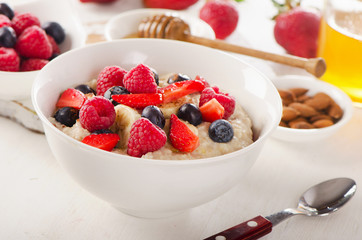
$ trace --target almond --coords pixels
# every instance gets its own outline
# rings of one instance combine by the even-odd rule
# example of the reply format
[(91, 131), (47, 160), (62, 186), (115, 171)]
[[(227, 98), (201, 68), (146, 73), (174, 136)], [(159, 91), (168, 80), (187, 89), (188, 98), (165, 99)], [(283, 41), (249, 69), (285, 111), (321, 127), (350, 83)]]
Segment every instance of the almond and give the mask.
[(334, 124), (332, 120), (326, 119), (322, 119), (315, 121), (312, 125), (316, 128), (322, 128), (330, 126)]
[(286, 127), (288, 127), (288, 124), (283, 121), (280, 121), (279, 126)]
[(294, 102), (296, 98), (294, 94), (290, 91), (288, 90), (278, 89), (279, 94), (282, 100), (283, 104), (284, 105), (288, 106), (290, 103)]
[(337, 120), (341, 118), (343, 114), (343, 111), (339, 105), (333, 101), (332, 102), (328, 110), (328, 115), (332, 117), (332, 118)]
[(287, 122), (292, 120), (298, 117), (300, 113), (295, 109), (291, 107), (285, 106), (283, 107), (282, 120), (283, 121), (287, 121)]
[(324, 114), (321, 114), (314, 116), (310, 118), (310, 122), (312, 122), (312, 123), (317, 121), (320, 120), (324, 119), (333, 121), (331, 116)]
[(303, 122), (296, 122), (292, 124), (290, 124), (288, 125), (292, 128), (299, 129), (310, 129), (314, 128), (313, 125), (309, 124), (311, 123)]
[(289, 91), (290, 91), (297, 97), (301, 96), (306, 94), (309, 90), (305, 88), (290, 88)]
[(291, 107), (298, 111), (302, 117), (311, 117), (317, 115), (318, 113), (315, 109), (305, 104), (301, 103), (294, 102), (289, 105), (289, 107)]
[(317, 92), (313, 97), (309, 99), (304, 102), (305, 104), (312, 107), (317, 110), (322, 110), (327, 108), (330, 104), (332, 100), (329, 95), (326, 94), (322, 92)]
[(310, 96), (306, 95), (302, 95), (296, 98), (298, 99), (295, 101), (303, 103), (304, 102), (311, 98)]

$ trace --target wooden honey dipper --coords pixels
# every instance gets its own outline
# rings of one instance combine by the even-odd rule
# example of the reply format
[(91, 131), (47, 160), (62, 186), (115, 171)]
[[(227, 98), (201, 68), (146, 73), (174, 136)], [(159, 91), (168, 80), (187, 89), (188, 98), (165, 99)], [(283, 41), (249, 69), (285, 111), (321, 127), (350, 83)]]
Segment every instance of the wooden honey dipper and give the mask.
[(326, 72), (326, 64), (323, 58), (305, 58), (289, 55), (282, 55), (258, 50), (244, 47), (227, 43), (227, 42), (219, 40), (211, 40), (209, 39), (191, 35), (190, 28), (188, 24), (178, 17), (163, 14), (161, 15), (156, 15), (149, 17), (143, 19), (138, 28), (138, 37), (143, 38), (163, 38), (184, 41), (206, 46), (213, 48), (250, 56), (283, 64), (304, 69), (315, 76), (320, 77)]

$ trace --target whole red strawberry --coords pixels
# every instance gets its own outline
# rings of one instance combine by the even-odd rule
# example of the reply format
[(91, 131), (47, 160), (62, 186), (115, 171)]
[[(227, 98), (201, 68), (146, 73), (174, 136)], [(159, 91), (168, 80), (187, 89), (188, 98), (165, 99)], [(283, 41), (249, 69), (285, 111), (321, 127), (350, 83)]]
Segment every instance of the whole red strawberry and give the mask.
[(300, 7), (296, 7), (286, 12), (282, 13), (277, 16), (275, 20), (274, 35), (275, 39), (279, 45), (283, 47), (288, 53), (293, 55), (307, 58), (311, 58), (316, 57), (317, 49), (317, 44), (319, 31), (320, 21), (321, 17), (319, 13), (315, 11), (311, 11)]
[(216, 38), (220, 39), (224, 39), (230, 35), (234, 32), (236, 28), (238, 23), (239, 17), (238, 11), (234, 2), (229, 0), (211, 0), (206, 2), (206, 4), (201, 8), (199, 13), (199, 17), (211, 26), (215, 33)]
[(155, 151), (161, 148), (166, 144), (167, 138), (166, 133), (159, 127), (151, 122), (149, 119), (142, 117), (133, 123), (131, 128), (130, 135), (127, 146), (128, 147), (127, 152), (130, 156), (139, 157), (149, 152)]
[(44, 30), (39, 27), (34, 25), (25, 29), (21, 34), (18, 39), (17, 44), (16, 42), (15, 48), (21, 56), (28, 58), (35, 58), (48, 59), (51, 57), (53, 50), (48, 38)]
[(145, 0), (143, 1), (145, 6), (151, 8), (160, 8), (169, 9), (180, 10), (185, 9), (196, 3), (199, 0)]
[(10, 71), (15, 72), (13, 71), (18, 71), (20, 67), (20, 59), (18, 55), (14, 49), (10, 48), (0, 47), (0, 71)]

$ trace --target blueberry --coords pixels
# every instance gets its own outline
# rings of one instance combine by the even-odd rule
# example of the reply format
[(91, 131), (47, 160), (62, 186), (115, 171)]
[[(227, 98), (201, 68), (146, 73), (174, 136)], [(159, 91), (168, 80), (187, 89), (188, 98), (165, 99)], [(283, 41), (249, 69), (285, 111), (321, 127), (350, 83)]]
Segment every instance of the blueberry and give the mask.
[(49, 35), (54, 38), (54, 39), (57, 44), (61, 44), (64, 41), (65, 37), (65, 33), (63, 28), (59, 23), (55, 22), (45, 22), (42, 26), (42, 27), (48, 35)]
[(5, 3), (0, 3), (0, 14), (6, 15), (10, 20), (14, 17), (14, 11)]
[(49, 58), (49, 62), (50, 61), (59, 56), (61, 54), (57, 53), (53, 53), (51, 57)]
[(114, 86), (110, 88), (104, 93), (104, 97), (110, 100), (114, 106), (118, 105), (119, 103), (113, 100), (112, 97), (114, 95), (119, 95), (130, 94), (130, 92), (125, 88), (121, 86)]
[(107, 129), (100, 129), (102, 130), (97, 130), (91, 133), (94, 134), (104, 134), (113, 133), (111, 130)]
[(5, 26), (0, 28), (0, 46), (8, 48), (13, 48), (15, 45), (17, 40), (15, 31), (14, 30), (12, 27)]
[(81, 84), (77, 86), (74, 88), (80, 91), (85, 94), (92, 93), (95, 95), (96, 95), (96, 93), (94, 89), (93, 89), (89, 86), (85, 84)]
[(150, 105), (143, 109), (141, 116), (146, 118), (148, 119), (154, 124), (158, 126), (162, 129), (164, 128), (165, 124), (165, 119), (163, 114), (161, 110), (156, 106)]
[(234, 135), (234, 133), (232, 125), (227, 121), (223, 119), (218, 119), (210, 124), (208, 134), (209, 132), (209, 136), (214, 142), (225, 143), (231, 141)]
[(190, 77), (189, 76), (178, 73), (179, 74), (174, 74), (169, 77), (167, 82), (169, 83), (167, 84), (171, 84), (177, 82), (190, 80)]
[(191, 124), (195, 126), (201, 124), (202, 120), (202, 115), (198, 107), (193, 104), (189, 103), (185, 103), (187, 104), (183, 104), (179, 109), (177, 113), (177, 116), (181, 119), (187, 121)]
[(156, 84), (159, 85), (159, 75), (158, 74), (154, 69), (150, 68), (153, 73)]
[(76, 121), (79, 117), (79, 110), (69, 107), (65, 107), (58, 109), (54, 116), (54, 118), (60, 123), (65, 125), (69, 127), (72, 127), (75, 123)]

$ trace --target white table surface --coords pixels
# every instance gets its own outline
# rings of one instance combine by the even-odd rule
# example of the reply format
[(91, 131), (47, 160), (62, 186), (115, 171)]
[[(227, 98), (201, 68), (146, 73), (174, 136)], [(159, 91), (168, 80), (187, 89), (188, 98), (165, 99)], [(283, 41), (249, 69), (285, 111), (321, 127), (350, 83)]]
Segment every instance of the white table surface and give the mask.
[[(202, 239), (258, 215), (268, 215), (288, 207), (296, 206), (300, 194), (309, 187), (321, 181), (337, 177), (348, 177), (354, 179), (358, 186), (362, 181), (362, 110), (356, 107), (351, 121), (338, 132), (326, 141), (294, 144), (271, 139), (267, 141), (265, 147), (257, 161), (243, 181), (230, 191), (213, 201), (174, 217), (163, 219), (140, 219), (123, 214), (79, 187), (60, 167), (53, 156), (48, 146), (44, 135), (33, 132), (6, 118), (0, 118), (0, 239), (9, 240), (29, 239), (34, 240), (80, 240), (84, 239), (169, 240)], [(362, 192), (358, 189), (352, 200), (338, 212), (326, 217), (311, 217), (298, 216), (290, 219), (275, 227), (272, 232), (262, 239), (299, 240), (352, 240), (362, 239)], [(239, 4), (240, 16), (240, 23), (237, 31), (227, 41), (275, 52), (284, 52), (273, 40), (272, 31), (273, 23), (269, 18), (275, 13), (270, 0), (246, 0)], [(93, 4), (81, 4), (76, 0), (70, 0), (79, 13), (79, 17), (89, 32), (102, 30), (102, 23), (115, 14), (129, 9), (143, 7), (140, 0), (121, 0), (109, 6), (97, 7)], [(287, 74), (306, 74), (303, 70), (241, 56), (269, 77)], [(187, 11), (195, 14), (202, 5), (202, 1)], [(23, 0), (10, 0), (14, 2)]]

